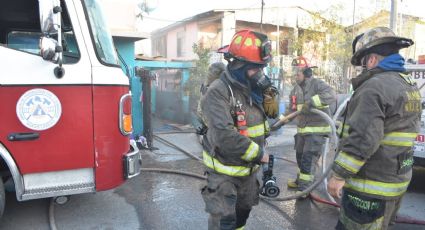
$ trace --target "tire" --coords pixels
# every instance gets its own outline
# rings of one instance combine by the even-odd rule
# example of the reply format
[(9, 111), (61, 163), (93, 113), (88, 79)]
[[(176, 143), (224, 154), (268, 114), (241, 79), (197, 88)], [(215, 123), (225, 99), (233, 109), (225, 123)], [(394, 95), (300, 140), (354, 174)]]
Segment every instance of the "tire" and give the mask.
[(5, 206), (5, 191), (3, 181), (1, 177), (0, 178), (0, 220), (3, 215)]
[(425, 158), (414, 157), (414, 165), (416, 166), (420, 166), (425, 168)]

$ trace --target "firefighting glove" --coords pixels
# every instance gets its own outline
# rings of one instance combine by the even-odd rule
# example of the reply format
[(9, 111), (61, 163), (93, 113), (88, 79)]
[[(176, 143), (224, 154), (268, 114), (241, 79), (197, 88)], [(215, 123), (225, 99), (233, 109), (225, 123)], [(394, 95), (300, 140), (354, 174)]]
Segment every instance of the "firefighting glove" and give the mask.
[(272, 86), (265, 90), (263, 96), (264, 100), (263, 101), (263, 107), (266, 115), (270, 118), (275, 118), (278, 116), (279, 108), (279, 96), (278, 92), (276, 88)]
[(308, 101), (304, 103), (302, 107), (301, 113), (302, 113), (304, 114), (309, 112), (313, 106), (312, 105), (310, 101)]

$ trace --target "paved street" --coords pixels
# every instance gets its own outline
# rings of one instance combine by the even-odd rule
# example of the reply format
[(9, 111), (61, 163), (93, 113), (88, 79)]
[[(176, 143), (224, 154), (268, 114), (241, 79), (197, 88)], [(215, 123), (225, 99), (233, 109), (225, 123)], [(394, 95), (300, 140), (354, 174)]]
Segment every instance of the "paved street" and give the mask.
[[(203, 181), (178, 175), (144, 172), (143, 174), (128, 181), (122, 186), (114, 190), (92, 194), (88, 194), (72, 196), (70, 201), (66, 204), (61, 206), (55, 205), (55, 219), (58, 229), (156, 229), (160, 230), (167, 229), (198, 230), (207, 229), (207, 216), (203, 210), (204, 204), (199, 192)], [(336, 208), (306, 200), (276, 203), (272, 206), (263, 202), (254, 208), (246, 229), (269, 229), (273, 230), (284, 229), (309, 229), (313, 230), (332, 229), (336, 222), (338, 212)], [(48, 219), (49, 200), (45, 199), (18, 203), (13, 195), (8, 193), (6, 211), (0, 225), (0, 229), (49, 229)], [(203, 166), (198, 162), (189, 158), (181, 152), (156, 140), (155, 145), (159, 150), (143, 152), (144, 168), (163, 168), (180, 170), (202, 174)], [(416, 170), (414, 179), (408, 194), (404, 200), (400, 215), (425, 220), (425, 170)], [(269, 138), (268, 151), (278, 156), (294, 160), (293, 141), (294, 127), (286, 127), (280, 134)], [(194, 134), (161, 134), (160, 137), (172, 142), (187, 151), (200, 156), (201, 149)], [(292, 194), (284, 186), (288, 177), (295, 175), (296, 167), (290, 162), (278, 160), (275, 166), (276, 175), (283, 194)], [(425, 229), (425, 226), (397, 224), (391, 230)], [(323, 186), (314, 192), (323, 197)]]

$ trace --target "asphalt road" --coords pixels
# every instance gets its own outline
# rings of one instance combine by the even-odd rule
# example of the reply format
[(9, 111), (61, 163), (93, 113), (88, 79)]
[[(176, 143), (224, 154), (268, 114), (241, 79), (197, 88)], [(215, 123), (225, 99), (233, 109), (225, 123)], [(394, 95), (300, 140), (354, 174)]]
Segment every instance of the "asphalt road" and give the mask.
[[(207, 215), (204, 211), (204, 205), (199, 191), (203, 184), (201, 180), (178, 175), (144, 172), (143, 174), (128, 181), (123, 185), (113, 190), (98, 193), (72, 196), (70, 201), (64, 205), (55, 205), (54, 217), (59, 230), (68, 229), (148, 229), (157, 230), (171, 229), (198, 230), (207, 229)], [(269, 204), (262, 202), (254, 208), (246, 228), (250, 230), (255, 229), (293, 229), (312, 230), (333, 229), (337, 220), (338, 212), (337, 208), (317, 203), (307, 199)], [(18, 202), (12, 193), (8, 193), (5, 213), (0, 223), (0, 229), (49, 229), (48, 209), (50, 200), (46, 199), (23, 202)], [(174, 169), (202, 174), (203, 166), (198, 162), (189, 158), (178, 150), (156, 141), (155, 145), (160, 150), (143, 152), (143, 166), (148, 167)], [(425, 170), (415, 170), (415, 174), (408, 193), (403, 201), (400, 215), (425, 220)], [(286, 126), (284, 132), (269, 138), (268, 152), (294, 161), (293, 142), (292, 136), (296, 130)], [(201, 149), (194, 134), (162, 134), (161, 136), (187, 151), (200, 156)], [(285, 188), (286, 180), (296, 174), (296, 166), (286, 161), (277, 161), (275, 165), (275, 172), (283, 195), (293, 193)], [(425, 229), (425, 226), (398, 224), (391, 228), (392, 230)], [(314, 192), (323, 197), (323, 186)]]

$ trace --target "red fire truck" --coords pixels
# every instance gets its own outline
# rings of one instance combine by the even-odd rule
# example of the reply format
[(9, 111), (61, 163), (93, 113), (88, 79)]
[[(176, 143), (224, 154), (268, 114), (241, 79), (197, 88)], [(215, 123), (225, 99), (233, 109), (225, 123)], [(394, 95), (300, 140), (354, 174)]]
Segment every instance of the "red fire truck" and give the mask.
[(74, 194), (95, 192), (115, 188), (129, 178), (139, 174), (141, 162), (140, 154), (135, 144), (129, 145), (129, 135), (132, 131), (131, 112), (131, 96), (129, 92), (129, 81), (120, 68), (111, 36), (106, 25), (100, 4), (95, 0), (15, 0), (0, 2), (0, 173), (0, 216), (4, 209), (4, 184), (12, 184), (18, 201), (50, 197), (59, 197)]

